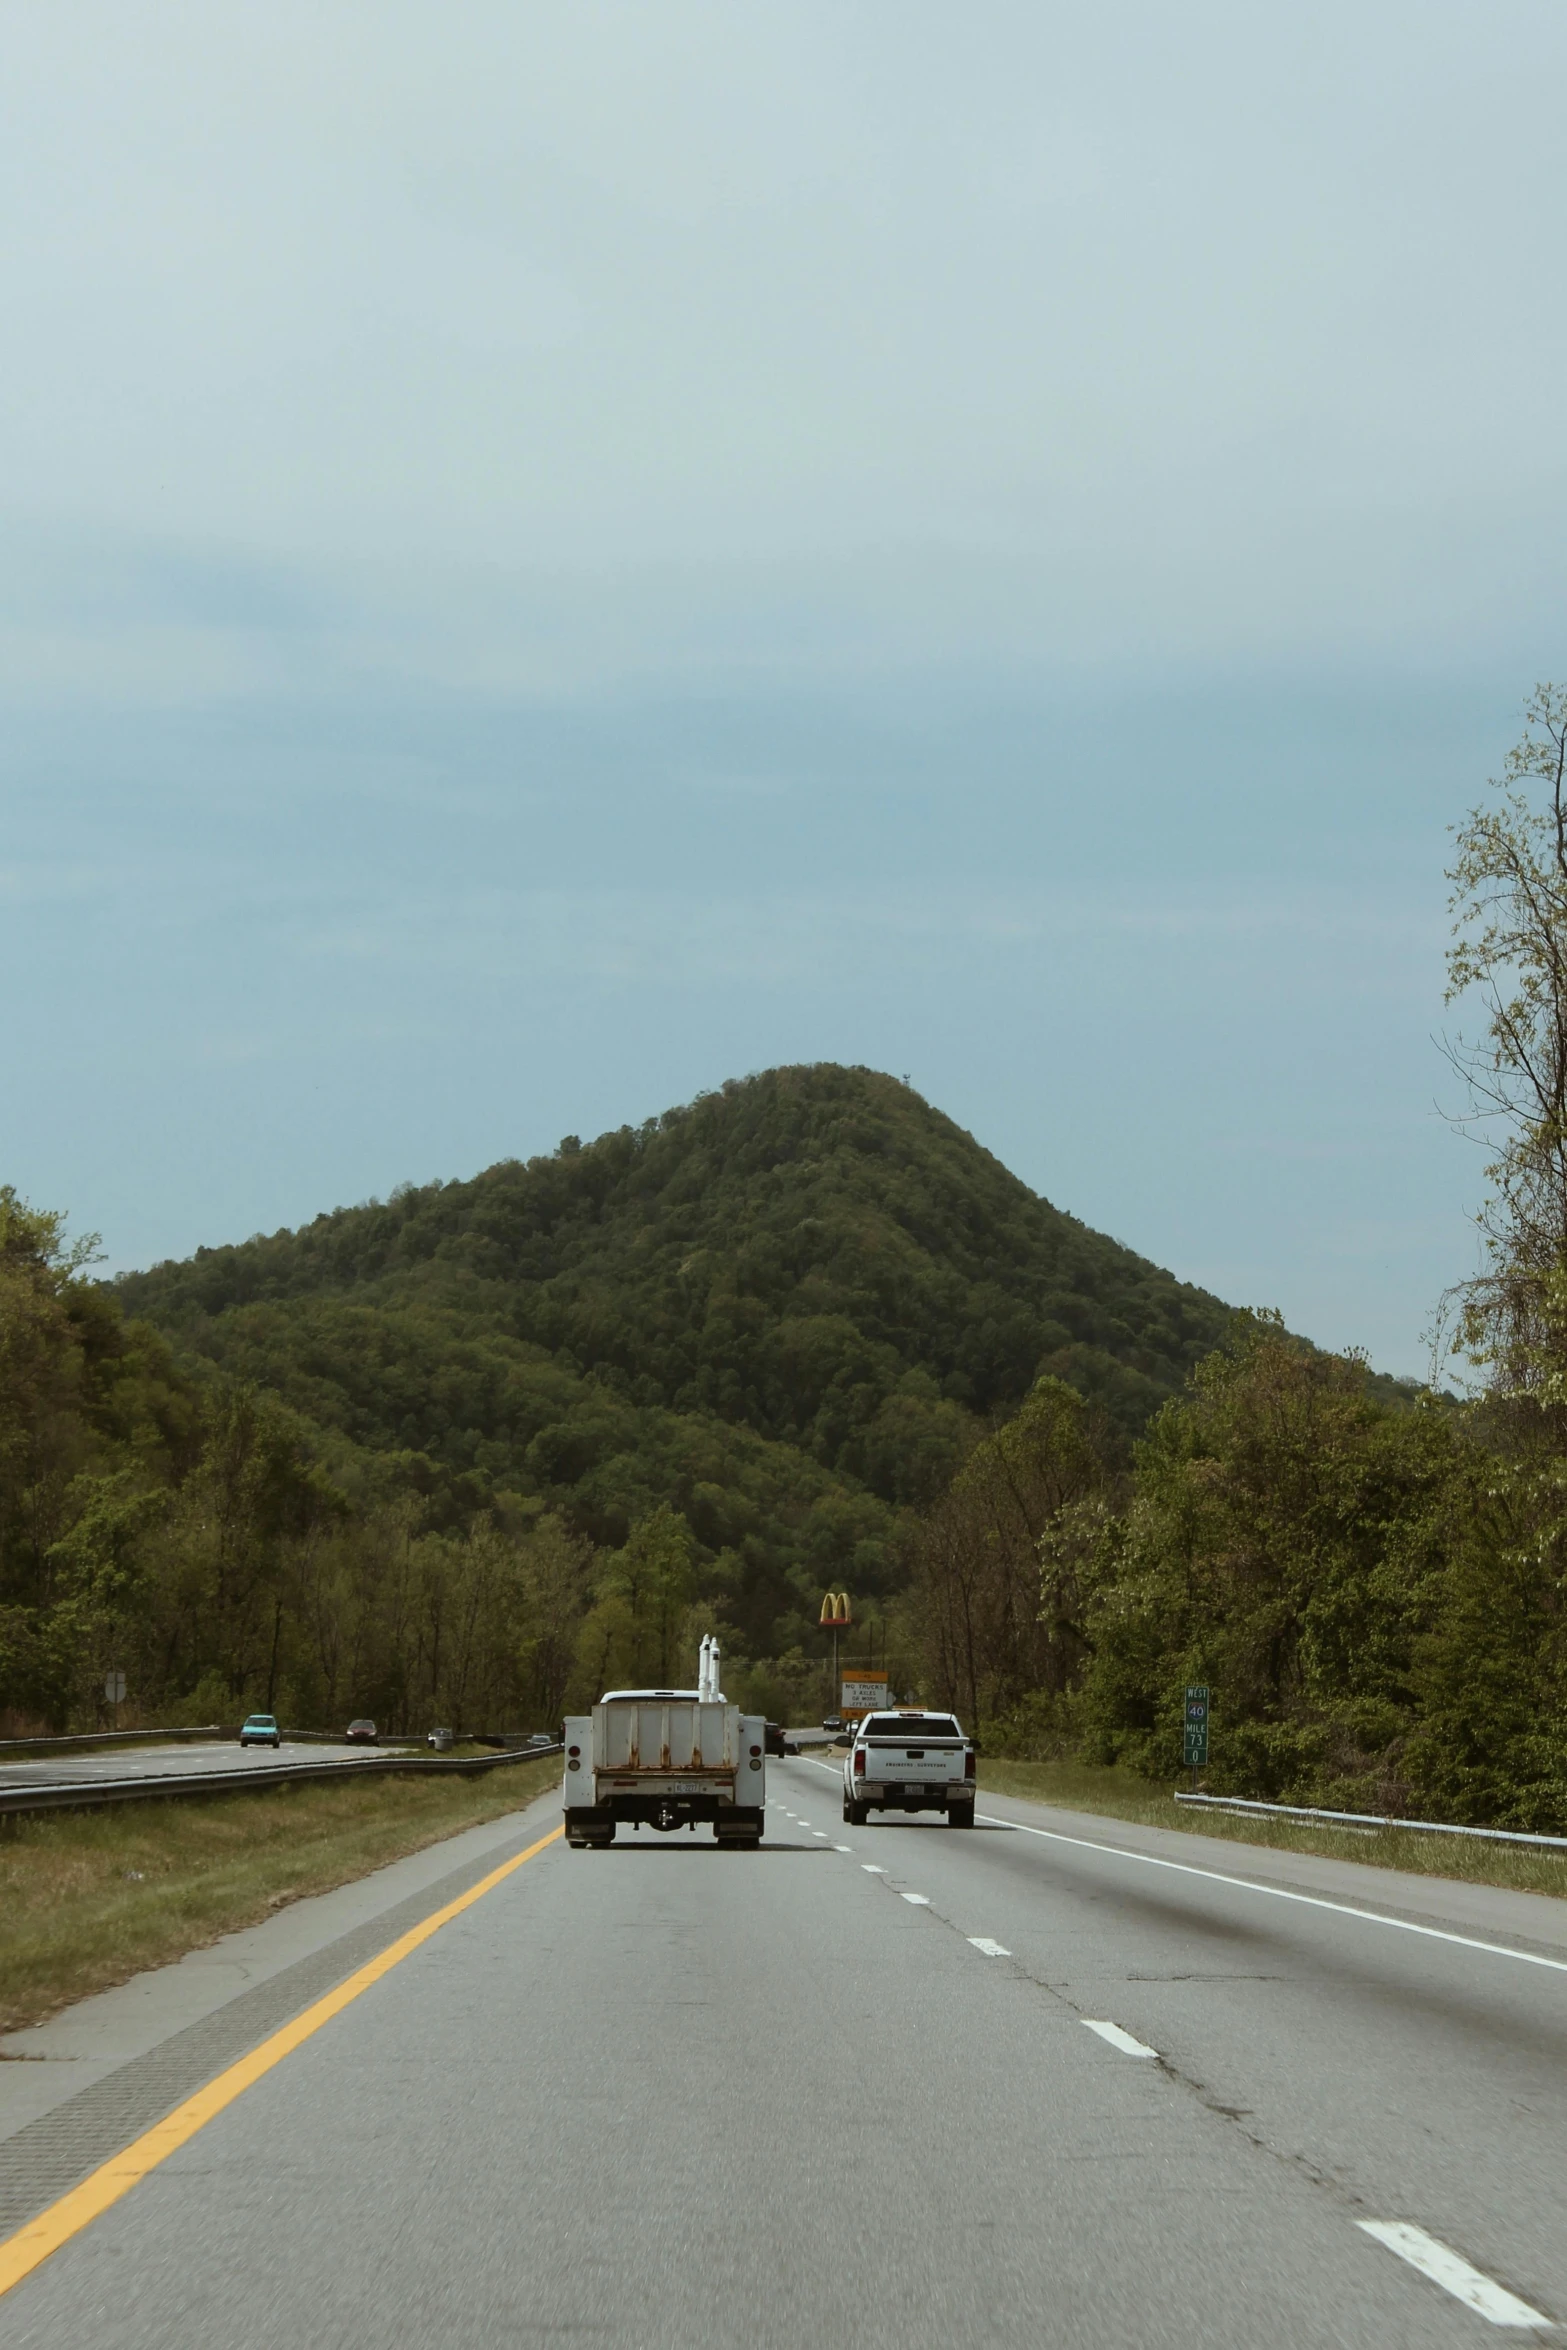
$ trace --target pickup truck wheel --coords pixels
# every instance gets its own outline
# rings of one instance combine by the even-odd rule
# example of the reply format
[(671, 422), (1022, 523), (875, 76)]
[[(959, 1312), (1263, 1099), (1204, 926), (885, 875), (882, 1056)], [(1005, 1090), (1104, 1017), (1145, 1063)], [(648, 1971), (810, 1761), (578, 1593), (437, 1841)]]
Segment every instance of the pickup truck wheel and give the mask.
[(861, 1827), (865, 1825), (868, 1817), (868, 1808), (865, 1804), (857, 1802), (848, 1802), (844, 1809), (844, 1818), (851, 1825)]
[(972, 1828), (974, 1823), (974, 1805), (969, 1803), (949, 1805), (948, 1814), (948, 1824), (954, 1827)]

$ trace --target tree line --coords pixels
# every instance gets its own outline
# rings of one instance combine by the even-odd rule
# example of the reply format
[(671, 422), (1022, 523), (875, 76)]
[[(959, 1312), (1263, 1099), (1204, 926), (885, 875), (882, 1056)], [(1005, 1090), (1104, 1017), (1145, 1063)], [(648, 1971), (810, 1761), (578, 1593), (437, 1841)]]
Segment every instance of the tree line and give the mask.
[(279, 1712), (294, 1726), (331, 1728), (368, 1713), (392, 1731), (547, 1727), (609, 1685), (689, 1678), (689, 1656), (711, 1613), (700, 1604), (697, 1545), (686, 1519), (666, 1504), (651, 1510), (616, 1548), (597, 1547), (557, 1511), (514, 1499), (453, 1530), (407, 1492), (351, 1496), (323, 1467), (315, 1432), (273, 1394), (230, 1378), (194, 1379), (153, 1329), (122, 1317), (114, 1296), (89, 1277), (94, 1242), (69, 1243), (59, 1215), (31, 1209), (6, 1187), (0, 1190), (0, 1730), (12, 1733), (98, 1726), (108, 1717), (107, 1676), (126, 1675), (126, 1723), (229, 1722), (253, 1707)]

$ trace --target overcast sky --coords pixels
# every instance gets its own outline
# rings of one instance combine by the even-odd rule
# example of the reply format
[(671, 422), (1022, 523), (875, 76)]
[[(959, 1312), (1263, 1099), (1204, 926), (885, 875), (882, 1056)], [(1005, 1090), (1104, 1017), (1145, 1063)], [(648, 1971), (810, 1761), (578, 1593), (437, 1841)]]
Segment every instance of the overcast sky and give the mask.
[(1563, 12), (1559, 5), (1220, 7), (586, 0), (527, 6), (47, 5), (8, 10), (0, 98), (0, 792), (0, 1179), (102, 1231), (112, 1264), (137, 1264), (618, 1124), (780, 1059), (859, 1060), (909, 1077), (1041, 1192), (1197, 1281), (1410, 1371), (1439, 1291), (1472, 1266), (1481, 1157), (1439, 1118), (1445, 832), (1499, 767), (1535, 678), (1563, 674)]

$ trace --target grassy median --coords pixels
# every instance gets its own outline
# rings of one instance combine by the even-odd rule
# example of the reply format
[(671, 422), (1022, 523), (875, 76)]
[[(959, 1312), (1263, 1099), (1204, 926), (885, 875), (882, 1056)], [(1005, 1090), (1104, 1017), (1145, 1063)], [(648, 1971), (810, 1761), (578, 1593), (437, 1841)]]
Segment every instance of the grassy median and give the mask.
[(979, 1768), (980, 1791), (1205, 1835), (1242, 1844), (1311, 1853), (1423, 1875), (1567, 1897), (1567, 1854), (1406, 1831), (1328, 1827), (1210, 1811), (1176, 1804), (1169, 1786), (1142, 1780), (1128, 1771), (1069, 1762), (1018, 1762), (982, 1757)]
[(474, 1776), (351, 1778), (329, 1785), (302, 1783), (200, 1799), (137, 1802), (91, 1811), (0, 1816), (0, 2030), (16, 2030), (78, 1999), (260, 1920), (292, 1900), (326, 1891), (413, 1851), (525, 1805), (559, 1780), (558, 1756)]

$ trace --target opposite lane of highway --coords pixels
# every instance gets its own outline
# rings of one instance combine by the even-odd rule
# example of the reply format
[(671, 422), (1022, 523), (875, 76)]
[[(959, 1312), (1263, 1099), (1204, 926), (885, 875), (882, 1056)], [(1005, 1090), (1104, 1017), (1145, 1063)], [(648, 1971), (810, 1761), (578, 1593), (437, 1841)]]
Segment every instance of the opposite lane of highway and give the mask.
[(0, 1792), (94, 1784), (135, 1779), (179, 1778), (287, 1763), (317, 1765), (324, 1770), (374, 1763), (386, 1750), (359, 1746), (339, 1748), (284, 1739), (280, 1746), (240, 1746), (236, 1738), (208, 1743), (109, 1749), (38, 1759), (0, 1761)]
[[(263, 2336), (355, 2347), (434, 2334), (456, 2350), (577, 2333), (649, 2347), (726, 2337), (767, 2350), (815, 2331), (882, 2345), (1330, 2345), (1427, 2346), (1483, 2341), (1497, 2309), (1567, 2310), (1558, 2183), (1567, 2172), (1561, 2065), (1566, 1978), (1017, 1832), (1017, 1823), (957, 1833), (931, 1822), (843, 1828), (833, 1781), (805, 1761), (772, 1767), (767, 1844), (759, 1854), (719, 1853), (703, 1839), (622, 1837), (609, 1853), (544, 1852), (476, 1903), (270, 2073), (6, 2300), (7, 2340), (37, 2350), (106, 2324), (125, 2349), (189, 2339), (218, 2350)], [(1408, 2261), (1429, 2240), (1505, 2296), (1490, 2312)], [(1408, 2234), (1402, 2249), (1366, 2234), (1366, 2221)], [(519, 1822), (519, 1837), (551, 1819), (548, 1802)]]

